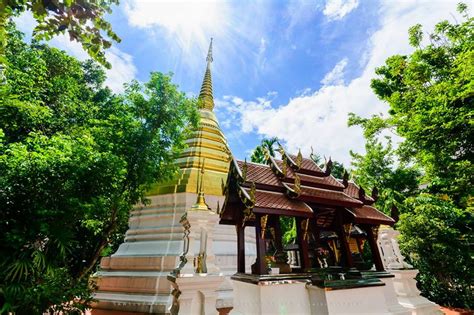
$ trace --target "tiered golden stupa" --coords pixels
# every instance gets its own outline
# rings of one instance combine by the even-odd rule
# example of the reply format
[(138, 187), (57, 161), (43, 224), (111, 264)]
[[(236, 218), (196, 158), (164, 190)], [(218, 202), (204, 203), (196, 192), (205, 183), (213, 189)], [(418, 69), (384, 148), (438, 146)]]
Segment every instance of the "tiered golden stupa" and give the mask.
[(213, 111), (214, 107), (214, 103), (211, 72), (211, 64), (213, 60), (212, 53), (212, 38), (206, 60), (207, 65), (198, 100), (200, 119), (199, 125), (190, 138), (186, 140), (187, 147), (176, 161), (177, 164), (180, 168), (180, 177), (167, 183), (161, 183), (150, 190), (149, 195), (172, 193), (173, 192), (196, 192), (198, 174), (203, 166), (205, 170), (204, 190), (207, 195), (222, 195), (222, 183), (226, 182), (230, 159), (230, 152), (225, 137), (220, 129), (217, 119)]
[[(226, 182), (231, 158), (227, 143), (213, 111), (214, 105), (211, 74), (212, 52), (212, 39), (206, 61), (207, 65), (198, 101), (200, 120), (197, 128), (186, 141), (188, 146), (176, 161), (180, 169), (179, 175), (169, 182), (156, 184), (148, 193), (149, 205), (137, 205), (131, 213), (128, 230), (124, 242), (112, 256), (103, 258), (101, 262), (101, 269), (96, 275), (98, 279), (98, 290), (94, 296), (98, 301), (94, 307), (93, 314), (121, 314), (121, 312), (132, 312), (158, 314), (167, 314), (171, 301), (171, 288), (167, 277), (178, 264), (183, 248), (183, 228), (179, 222), (181, 216), (195, 205), (198, 195), (198, 185), (201, 194), (205, 194), (206, 203), (211, 210), (208, 215), (216, 216), (218, 204), (223, 205), (222, 184)], [(212, 249), (215, 256), (215, 263), (225, 275), (235, 274), (237, 262), (236, 253), (235, 228), (223, 226), (216, 226), (213, 232)], [(229, 281), (221, 289), (217, 303), (226, 308), (232, 301), (232, 291)], [(249, 237), (248, 242), (249, 264), (255, 249), (255, 237)]]

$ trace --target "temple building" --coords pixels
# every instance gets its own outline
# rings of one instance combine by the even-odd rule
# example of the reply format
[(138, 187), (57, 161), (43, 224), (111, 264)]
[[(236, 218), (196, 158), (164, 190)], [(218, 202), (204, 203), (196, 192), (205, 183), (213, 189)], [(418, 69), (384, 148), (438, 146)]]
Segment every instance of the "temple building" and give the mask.
[[(264, 275), (269, 273), (267, 258), (276, 259), (276, 265), (286, 273), (295, 272), (304, 272), (329, 267), (354, 268), (357, 262), (362, 263), (362, 243), (366, 241), (370, 247), (372, 259), (378, 271), (384, 271), (376, 240), (377, 230), (380, 225), (394, 225), (394, 220), (371, 206), (376, 201), (354, 183), (348, 181), (347, 175), (341, 182), (331, 175), (331, 159), (322, 170), (312, 159), (303, 158), (301, 154), (291, 156), (280, 146), (281, 159), (276, 159), (267, 153), (267, 165), (251, 163), (244, 161), (233, 160), (226, 188), (226, 202), (220, 214), (220, 224), (236, 225), (239, 248), (239, 273), (245, 273), (245, 258), (244, 229), (247, 225), (256, 227), (257, 262), (252, 266), (252, 275)], [(287, 250), (282, 244), (281, 219), (286, 217), (295, 220), (296, 228), (296, 243), (290, 251), (297, 251), (298, 266), (288, 265)]]
[[(378, 197), (375, 189), (370, 197), (345, 174), (341, 181), (331, 175), (332, 161), (328, 161), (323, 169), (318, 166), (312, 157), (304, 158), (300, 152), (296, 155), (289, 154), (280, 146), (278, 159), (266, 152), (266, 164), (250, 163), (233, 159), (225, 189), (225, 203), (220, 213), (220, 224), (236, 226), (237, 234), (238, 271), (232, 278), (234, 292), (233, 315), (242, 314), (430, 314), (440, 314), (437, 305), (419, 296), (414, 279), (416, 272), (397, 270), (390, 273), (384, 270), (384, 264), (395, 259), (386, 257), (394, 246), (386, 241), (377, 239), (379, 227), (383, 226), (388, 231), (395, 221), (372, 206)], [(256, 259), (248, 272), (245, 242), (247, 225), (255, 227)], [(282, 224), (293, 222), (296, 231), (295, 242), (283, 245)], [(365, 258), (363, 254), (365, 247), (371, 248)]]

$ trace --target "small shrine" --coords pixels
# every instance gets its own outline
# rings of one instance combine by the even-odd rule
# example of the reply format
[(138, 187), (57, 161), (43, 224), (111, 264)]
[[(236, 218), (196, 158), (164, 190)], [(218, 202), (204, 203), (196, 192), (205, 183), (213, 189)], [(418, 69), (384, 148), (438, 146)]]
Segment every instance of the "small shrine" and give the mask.
[[(252, 275), (266, 275), (270, 272), (266, 258), (270, 255), (275, 259), (274, 265), (279, 267), (279, 273), (302, 273), (320, 269), (330, 268), (334, 269), (359, 267), (363, 270), (362, 245), (366, 241), (370, 247), (371, 256), (377, 271), (384, 271), (383, 263), (378, 250), (377, 239), (377, 231), (380, 225), (394, 225), (394, 220), (373, 207), (377, 192), (369, 196), (346, 176), (341, 181), (331, 175), (332, 161), (328, 161), (323, 170), (310, 158), (303, 158), (301, 152), (296, 155), (289, 155), (280, 146), (281, 160), (267, 155), (267, 165), (251, 163), (234, 159), (231, 165), (226, 190), (226, 202), (220, 213), (220, 224), (235, 225), (237, 231), (238, 253), (238, 273), (245, 273), (244, 230), (245, 226), (254, 226), (256, 231), (257, 261), (252, 267)], [(296, 243), (292, 246), (283, 247), (280, 222), (284, 218), (294, 219), (296, 226)], [(295, 252), (290, 255), (297, 263), (293, 265), (287, 264), (288, 251)], [(274, 253), (269, 253), (270, 248)]]
[[(323, 169), (311, 158), (304, 158), (300, 152), (296, 155), (289, 154), (280, 146), (280, 160), (266, 153), (266, 164), (259, 164), (233, 159), (224, 191), (226, 198), (220, 213), (220, 224), (235, 226), (237, 233), (237, 273), (232, 277), (234, 290), (234, 308), (230, 314), (278, 314), (285, 310), (284, 314), (412, 314), (398, 303), (392, 282), (393, 275), (385, 272), (377, 241), (379, 225), (392, 226), (395, 221), (372, 206), (378, 196), (375, 189), (369, 197), (364, 190), (349, 180), (347, 173), (340, 181), (332, 175), (332, 163), (330, 158)], [(256, 261), (251, 266), (251, 272), (246, 272), (245, 231), (246, 226), (255, 227)], [(283, 244), (281, 224), (283, 220), (292, 222), (296, 228), (295, 243)], [(364, 261), (364, 243), (370, 248), (368, 261)]]

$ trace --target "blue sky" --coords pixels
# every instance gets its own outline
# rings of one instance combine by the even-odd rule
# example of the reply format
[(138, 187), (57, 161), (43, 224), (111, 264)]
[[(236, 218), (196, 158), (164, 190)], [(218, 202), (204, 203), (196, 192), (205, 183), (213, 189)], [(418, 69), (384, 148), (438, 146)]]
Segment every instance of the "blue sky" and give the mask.
[[(198, 95), (205, 67), (205, 59), (210, 37), (214, 38), (213, 82), (217, 116), (234, 155), (241, 159), (248, 155), (263, 137), (277, 136), (290, 151), (301, 149), (304, 154), (309, 154), (311, 147), (322, 156), (329, 156), (349, 166), (349, 150), (363, 152), (364, 140), (358, 127), (347, 127), (347, 116), (350, 111), (366, 117), (375, 114), (386, 114), (387, 107), (374, 96), (369, 86), (375, 67), (380, 66), (389, 55), (409, 53), (407, 29), (417, 23), (423, 23), (425, 31), (430, 31), (435, 23), (443, 19), (453, 20), (457, 1), (361, 0), (226, 1), (156, 0), (124, 0), (107, 18), (123, 41), (108, 51), (107, 56), (113, 67), (108, 73), (107, 84), (115, 91), (120, 92), (123, 83), (135, 79), (146, 81), (151, 71), (174, 72), (174, 81), (189, 95)], [(63, 35), (52, 40), (51, 44), (60, 48), (81, 59), (88, 58), (79, 45), (71, 42)], [(29, 33), (34, 25), (31, 16), (25, 15), (18, 19), (19, 28)]]

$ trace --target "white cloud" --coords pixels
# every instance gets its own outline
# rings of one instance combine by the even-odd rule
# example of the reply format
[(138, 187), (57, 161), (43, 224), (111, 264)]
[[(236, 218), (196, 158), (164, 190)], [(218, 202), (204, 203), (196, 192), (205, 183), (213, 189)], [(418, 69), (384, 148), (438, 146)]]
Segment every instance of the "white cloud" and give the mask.
[(271, 70), (266, 54), (268, 50), (269, 39), (268, 34), (270, 23), (274, 17), (268, 14), (272, 7), (272, 2), (266, 1), (252, 1), (242, 2), (214, 0), (124, 0), (120, 8), (123, 12), (130, 27), (137, 28), (145, 32), (151, 43), (166, 47), (167, 59), (171, 59), (170, 64), (177, 80), (202, 75), (203, 65), (209, 44), (209, 38), (214, 38), (213, 52), (215, 57), (213, 63), (213, 78), (225, 86), (233, 86), (235, 82), (235, 76), (228, 76), (238, 68), (242, 76), (249, 77), (249, 85), (256, 83), (262, 72)]
[(344, 72), (346, 65), (347, 67), (348, 59), (344, 58), (336, 64), (334, 68), (328, 73), (324, 76), (324, 78), (320, 81), (323, 85), (327, 86), (332, 85), (343, 85), (344, 83)]
[[(114, 46), (106, 51), (106, 58), (113, 67), (110, 69), (105, 69), (107, 77), (105, 84), (112, 89), (113, 92), (119, 93), (123, 91), (123, 84), (131, 81), (136, 76), (137, 70), (133, 62), (133, 57)], [(82, 45), (75, 41), (71, 41), (67, 35), (60, 35), (55, 37), (47, 44), (66, 51), (70, 55), (82, 61), (90, 59), (90, 56), (86, 53), (82, 47)], [(19, 17), (15, 19), (18, 28), (28, 36), (31, 35), (32, 30), (36, 26), (36, 22), (30, 12), (25, 12)]]
[(359, 2), (358, 0), (327, 0), (326, 5), (322, 13), (330, 20), (339, 20), (348, 14), (358, 6)]
[(164, 29), (169, 37), (174, 38), (178, 43), (180, 47), (188, 51), (192, 48), (195, 43), (201, 46), (207, 46), (209, 39), (209, 34), (215, 36), (223, 31), (226, 26), (226, 21), (228, 6), (226, 3), (215, 0), (208, 0), (204, 1), (196, 0), (178, 0), (174, 1), (166, 0), (127, 0), (124, 4), (124, 11), (131, 26), (150, 30), (156, 27)]
[(420, 1), (416, 2), (396, 2), (388, 0), (383, 2), (380, 10), (381, 20), (381, 28), (371, 35), (369, 48), (364, 53), (368, 61), (360, 76), (344, 84), (342, 78), (342, 74), (347, 61), (341, 60), (332, 71), (325, 76), (323, 87), (311, 94), (304, 93), (290, 100), (287, 104), (277, 107), (272, 106), (272, 98), (268, 96), (251, 101), (228, 96), (220, 104), (219, 111), (229, 111), (229, 123), (238, 121), (242, 132), (254, 132), (265, 137), (271, 137), (276, 136), (285, 142), (289, 150), (295, 152), (300, 148), (304, 154), (309, 154), (311, 146), (321, 155), (331, 156), (349, 166), (350, 158), (348, 153), (351, 149), (358, 152), (362, 152), (365, 143), (360, 128), (352, 127), (347, 127), (348, 113), (353, 112), (362, 116), (367, 117), (373, 114), (386, 113), (388, 107), (378, 99), (370, 89), (370, 80), (375, 77), (374, 68), (381, 66), (388, 57), (395, 54), (406, 54), (413, 50), (408, 46), (408, 38), (407, 31), (410, 26), (422, 21), (426, 31), (430, 31), (437, 22), (450, 17), (450, 15), (455, 9), (453, 3)]

